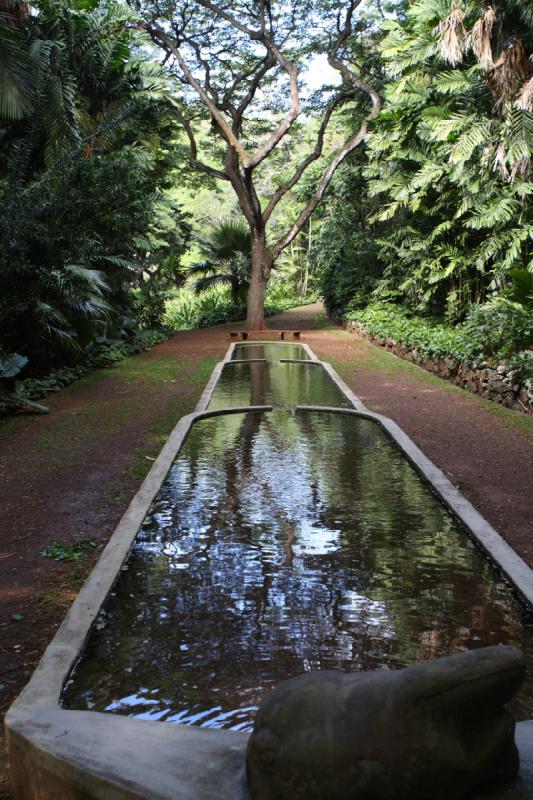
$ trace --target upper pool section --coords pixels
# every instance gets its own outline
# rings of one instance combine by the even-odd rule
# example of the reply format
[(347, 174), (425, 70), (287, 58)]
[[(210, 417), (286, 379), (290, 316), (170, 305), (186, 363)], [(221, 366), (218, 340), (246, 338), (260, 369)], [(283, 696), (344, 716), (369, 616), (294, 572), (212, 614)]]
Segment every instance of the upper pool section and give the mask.
[(208, 408), (213, 409), (242, 407), (250, 405), (271, 405), (275, 408), (293, 409), (298, 405), (315, 405), (345, 408), (354, 408), (350, 402), (329, 375), (320, 363), (309, 360), (305, 363), (288, 363), (252, 360), (248, 362), (235, 363), (231, 362), (226, 363), (211, 397)]
[(264, 359), (268, 361), (277, 361), (286, 359), (293, 360), (310, 360), (310, 356), (302, 345), (289, 343), (256, 342), (250, 343), (236, 344), (232, 356), (232, 360), (237, 360)]

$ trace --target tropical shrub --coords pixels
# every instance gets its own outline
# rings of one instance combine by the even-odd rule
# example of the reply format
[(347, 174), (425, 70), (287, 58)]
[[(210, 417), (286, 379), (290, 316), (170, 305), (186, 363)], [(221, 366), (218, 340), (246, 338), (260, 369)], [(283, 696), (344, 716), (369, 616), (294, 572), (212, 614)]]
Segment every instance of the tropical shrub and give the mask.
[[(229, 286), (232, 305), (244, 307), (250, 282), (251, 266), (251, 235), (248, 226), (240, 220), (225, 220), (196, 238), (204, 260), (190, 267), (188, 272), (189, 276), (195, 278), (193, 285), (194, 290), (198, 294), (216, 286)], [(206, 295), (211, 298), (217, 295)]]
[(455, 320), (463, 317), (472, 302), (480, 303), (508, 287), (512, 268), (533, 270), (531, 247), (533, 220), (531, 213), (531, 146), (533, 126), (533, 69), (526, 55), (533, 43), (533, 19), (528, 4), (510, 3), (496, 5), (451, 3), (447, 0), (419, 0), (410, 6), (405, 20), (384, 22), (386, 34), (380, 48), (388, 78), (385, 92), (386, 100), (368, 144), (369, 164), (365, 171), (370, 195), (378, 199), (381, 206), (374, 216), (375, 222), (394, 222), (378, 240), (387, 268), (377, 290), (385, 295), (392, 290), (423, 312), (446, 313)]
[[(0, 220), (0, 346), (7, 352), (15, 350), (30, 358), (29, 369), (37, 376), (62, 363), (73, 364), (88, 357), (87, 348), (102, 337), (127, 337), (139, 324), (154, 325), (163, 308), (157, 287), (172, 285), (188, 235), (188, 224), (166, 193), (176, 161), (177, 145), (171, 145), (176, 124), (171, 105), (173, 101), (160, 68), (148, 57), (149, 38), (138, 30), (129, 4), (97, 0), (62, 0), (56, 3), (37, 0), (28, 14), (28, 4), (8, 3), (0, 24), (8, 18), (7, 40), (11, 41), (9, 60), (1, 63), (0, 110), (5, 119), (0, 121), (0, 200), (3, 210)], [(137, 287), (143, 310), (151, 305), (150, 312), (140, 313), (131, 288)]]
[(88, 350), (82, 363), (57, 369), (39, 378), (21, 378), (20, 374), (29, 360), (17, 354), (12, 354), (8, 357), (0, 357), (0, 416), (19, 410), (43, 413), (47, 411), (47, 407), (35, 401), (48, 394), (57, 392), (82, 377), (97, 369), (110, 367), (128, 357), (150, 349), (168, 337), (162, 330), (137, 330), (128, 341), (122, 340), (115, 341), (103, 340), (93, 343)]
[[(166, 302), (163, 322), (166, 327), (173, 330), (183, 330), (207, 327), (232, 321), (242, 321), (246, 315), (246, 307), (232, 302), (229, 287), (215, 286), (198, 295), (189, 288), (182, 289), (174, 293)], [(279, 284), (275, 284), (272, 294), (267, 290), (265, 305), (265, 315), (272, 315), (296, 306), (316, 301), (316, 295), (309, 295), (304, 298), (288, 291), (286, 287), (282, 290)]]
[(468, 364), (478, 363), (486, 359), (510, 361), (519, 353), (515, 362), (526, 370), (531, 370), (533, 357), (524, 351), (533, 341), (533, 319), (530, 314), (504, 301), (494, 301), (483, 306), (473, 306), (462, 324), (453, 326), (434, 319), (415, 316), (400, 306), (384, 302), (371, 304), (367, 308), (349, 313), (345, 317), (360, 322), (368, 334), (402, 343), (417, 350), (423, 356), (438, 358), (448, 356)]

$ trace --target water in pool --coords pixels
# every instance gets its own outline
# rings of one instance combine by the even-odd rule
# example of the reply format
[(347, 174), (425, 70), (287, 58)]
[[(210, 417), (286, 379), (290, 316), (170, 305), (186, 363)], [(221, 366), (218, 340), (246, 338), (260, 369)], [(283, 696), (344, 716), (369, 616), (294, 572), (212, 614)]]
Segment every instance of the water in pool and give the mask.
[(311, 405), (318, 404), (328, 406), (354, 408), (320, 364), (311, 362), (305, 363), (253, 362), (247, 363), (226, 363), (209, 403), (209, 408), (235, 407), (253, 405), (271, 405), (281, 408), (292, 408), (298, 405)]
[(305, 360), (309, 360), (309, 355), (302, 345), (289, 343), (279, 343), (265, 342), (263, 343), (250, 343), (236, 344), (232, 356), (232, 360), (249, 359), (265, 359), (270, 361), (282, 359)]
[[(532, 620), (510, 590), (376, 422), (348, 415), (320, 412), (276, 412), (227, 415), (198, 421), (192, 428), (144, 522), (128, 560), (64, 692), (64, 707), (112, 712), (146, 719), (249, 731), (261, 696), (280, 681), (304, 671), (323, 669), (355, 670), (396, 668), (421, 659), (497, 643), (514, 643), (533, 656)], [(518, 718), (532, 717), (532, 688), (530, 677), (513, 705)]]

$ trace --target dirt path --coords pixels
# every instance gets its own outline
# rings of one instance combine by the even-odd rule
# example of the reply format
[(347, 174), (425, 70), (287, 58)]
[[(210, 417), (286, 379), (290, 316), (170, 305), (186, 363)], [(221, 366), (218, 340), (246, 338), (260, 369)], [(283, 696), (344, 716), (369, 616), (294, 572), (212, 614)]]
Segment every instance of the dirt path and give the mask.
[[(177, 419), (194, 408), (213, 367), (228, 347), (227, 329), (181, 333), (152, 351), (86, 377), (47, 401), (51, 410), (47, 416), (14, 418), (0, 423), (0, 712), (4, 711), (27, 680), (46, 645)], [(305, 331), (302, 335), (320, 357), (330, 361), (368, 407), (392, 417), (447, 475), (529, 563), (533, 564), (531, 480), (533, 473), (533, 421), (472, 396), (372, 345), (327, 323), (318, 303), (270, 319), (269, 328), (294, 327)], [(80, 562), (60, 562), (40, 555), (55, 539), (70, 545), (82, 539), (90, 543)], [(5, 771), (0, 777), (0, 799), (10, 798)]]

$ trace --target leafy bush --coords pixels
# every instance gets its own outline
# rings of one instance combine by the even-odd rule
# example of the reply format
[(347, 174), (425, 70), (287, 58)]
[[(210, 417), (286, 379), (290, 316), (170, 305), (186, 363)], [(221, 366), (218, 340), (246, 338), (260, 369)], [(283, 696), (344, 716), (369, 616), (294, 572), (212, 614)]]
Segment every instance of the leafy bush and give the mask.
[(224, 287), (213, 287), (198, 295), (188, 289), (179, 290), (166, 301), (163, 319), (164, 325), (173, 330), (187, 330), (211, 325), (242, 317), (245, 313), (244, 309), (231, 303), (228, 289)]
[[(0, 359), (0, 416), (21, 408), (46, 413), (47, 407), (33, 402), (45, 395), (59, 391), (76, 380), (97, 369), (111, 366), (125, 358), (150, 349), (158, 343), (165, 340), (168, 336), (162, 331), (148, 330), (144, 331), (136, 331), (129, 341), (114, 341), (104, 340), (92, 346), (83, 363), (56, 370), (43, 377), (36, 378), (32, 377), (17, 381), (15, 377), (28, 361), (22, 356), (17, 357), (25, 362), (13, 360), (18, 354), (13, 354), (8, 358)], [(10, 377), (2, 373), (2, 364), (7, 364)], [(15, 364), (22, 365), (17, 372), (12, 372)], [(6, 387), (1, 386), (5, 383)]]
[[(207, 327), (232, 321), (244, 320), (246, 316), (246, 307), (231, 302), (229, 289), (225, 287), (214, 287), (198, 295), (187, 289), (178, 290), (174, 295), (167, 300), (163, 320), (164, 325), (173, 330), (186, 330)], [(303, 298), (295, 295), (286, 288), (276, 284), (273, 292), (267, 291), (265, 306), (265, 315), (272, 315), (293, 307), (311, 302), (317, 298), (313, 295)]]
[(482, 306), (473, 306), (470, 311), (464, 323), (459, 327), (462, 345), (468, 360), (473, 360), (487, 356), (510, 357), (523, 350), (533, 343), (533, 315), (519, 305), (501, 300), (497, 300)]
[(473, 306), (463, 324), (453, 327), (435, 319), (412, 316), (402, 307), (388, 303), (374, 304), (361, 311), (355, 311), (347, 314), (345, 318), (359, 321), (368, 334), (397, 341), (417, 349), (422, 356), (439, 358), (447, 355), (470, 365), (488, 358), (498, 361), (503, 359), (525, 369), (532, 364), (531, 356), (523, 352), (533, 340), (533, 321), (530, 314), (513, 304), (500, 300), (481, 306)]

